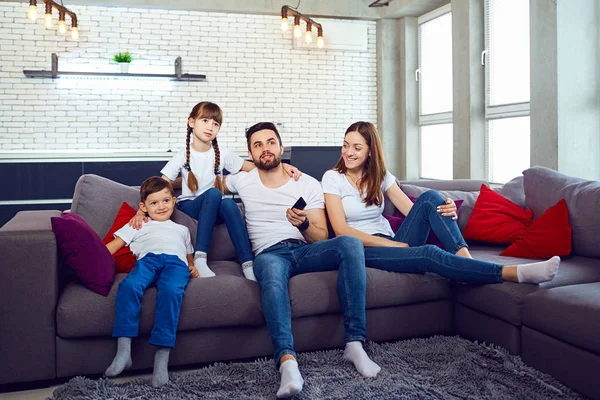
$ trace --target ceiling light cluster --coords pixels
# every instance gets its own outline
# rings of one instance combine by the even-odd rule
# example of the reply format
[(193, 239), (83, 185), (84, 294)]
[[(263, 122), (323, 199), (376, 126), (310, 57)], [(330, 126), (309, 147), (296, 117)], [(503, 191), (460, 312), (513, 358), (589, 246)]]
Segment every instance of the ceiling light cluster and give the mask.
[(306, 43), (312, 42), (312, 29), (314, 26), (317, 30), (317, 46), (322, 49), (324, 45), (323, 30), (321, 25), (310, 18), (303, 15), (296, 10), (291, 8), (288, 6), (282, 6), (281, 13), (282, 18), (281, 23), (281, 27), (282, 31), (287, 31), (288, 27), (288, 17), (294, 17), (294, 29), (293, 27), (294, 37), (299, 38), (302, 36), (302, 32), (300, 24), (301, 19), (306, 23), (306, 28), (305, 39)]
[[(44, 24), (47, 29), (51, 29), (53, 25), (52, 14), (52, 9), (54, 8), (58, 10), (59, 15), (58, 28), (58, 32), (62, 34), (66, 34), (67, 28), (65, 19), (67, 14), (71, 19), (71, 37), (74, 39), (78, 39), (79, 35), (76, 15), (61, 4), (57, 4), (52, 0), (42, 0), (45, 4), (45, 15)], [(34, 22), (37, 18), (37, 0), (29, 0), (29, 8), (27, 14), (28, 18)]]

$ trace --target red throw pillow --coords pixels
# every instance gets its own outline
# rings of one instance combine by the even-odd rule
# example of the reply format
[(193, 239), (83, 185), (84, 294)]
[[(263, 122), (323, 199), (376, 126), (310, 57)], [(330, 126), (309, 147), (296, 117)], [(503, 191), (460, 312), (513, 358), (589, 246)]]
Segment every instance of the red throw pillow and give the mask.
[(474, 240), (497, 243), (511, 244), (526, 232), (529, 227), (533, 223), (531, 210), (526, 210), (512, 202), (495, 192), (485, 185), (481, 185), (480, 193), (474, 207), (463, 234), (463, 238)]
[(565, 199), (561, 199), (557, 204), (549, 208), (538, 218), (533, 223), (528, 230), (503, 252), (499, 255), (504, 256), (531, 258), (549, 258), (556, 255), (561, 256), (565, 256), (571, 254), (572, 238), (572, 230), (569, 224), (569, 215), (567, 205)]
[[(127, 203), (123, 202), (115, 219), (111, 227), (103, 240), (104, 244), (106, 244), (114, 240), (114, 233), (128, 223), (131, 218), (136, 214), (136, 210), (131, 207)], [(116, 265), (117, 272), (129, 273), (133, 269), (136, 259), (128, 246), (124, 246), (113, 255)]]

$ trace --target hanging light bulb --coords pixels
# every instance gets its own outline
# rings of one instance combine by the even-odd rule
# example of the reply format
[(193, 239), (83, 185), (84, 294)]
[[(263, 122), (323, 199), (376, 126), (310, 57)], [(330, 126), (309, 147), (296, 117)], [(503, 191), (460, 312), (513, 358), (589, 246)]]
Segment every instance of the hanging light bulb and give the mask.
[(49, 29), (52, 27), (52, 7), (51, 3), (47, 2), (45, 6), (45, 26), (48, 30)]
[(35, 0), (30, 0), (29, 3), (29, 7), (27, 15), (30, 20), (35, 21), (37, 18), (37, 1)]
[(283, 6), (281, 13), (282, 13), (281, 26), (281, 30), (285, 32), (286, 30), (287, 32), (288, 26), (287, 9), (284, 7)]
[(77, 21), (76, 17), (72, 17), (72, 21), (71, 34), (72, 39), (77, 40), (79, 39), (79, 34), (78, 30)]
[(307, 28), (305, 36), (305, 42), (307, 43), (311, 43), (312, 41), (312, 35), (311, 28), (312, 26), (310, 22), (307, 22)]
[(65, 12), (61, 10), (59, 13), (58, 31), (60, 34), (64, 34), (66, 33), (66, 29)]
[(299, 16), (295, 16), (294, 19), (294, 37), (299, 38), (301, 37), (300, 18)]
[(318, 28), (318, 33), (317, 44), (318, 48), (323, 48), (324, 46), (324, 42), (322, 28)]

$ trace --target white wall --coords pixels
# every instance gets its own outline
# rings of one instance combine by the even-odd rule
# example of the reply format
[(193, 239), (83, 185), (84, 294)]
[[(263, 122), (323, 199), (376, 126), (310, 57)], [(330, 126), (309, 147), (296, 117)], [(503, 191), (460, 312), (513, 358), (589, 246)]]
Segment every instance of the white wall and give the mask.
[[(224, 110), (224, 122), (219, 138), (221, 143), (245, 155), (244, 129), (255, 122), (267, 120), (284, 123), (281, 131), (285, 145), (339, 145), (346, 127), (359, 118), (375, 122), (377, 113), (375, 22), (357, 21), (352, 23), (367, 24), (369, 44), (366, 52), (308, 50), (292, 49), (291, 32), (281, 33), (279, 17), (271, 16), (194, 12), (169, 10), (79, 6), (69, 7), (78, 14), (80, 38), (77, 42), (43, 26), (43, 3), (39, 1), (37, 22), (26, 19), (27, 3), (0, 2), (0, 152), (13, 150), (84, 149), (175, 149), (184, 144), (186, 118), (194, 104), (203, 100), (215, 101)], [(59, 70), (117, 71), (119, 66), (109, 61), (117, 51), (130, 51), (134, 57), (130, 72), (172, 73), (176, 56), (183, 57), (183, 73), (207, 74), (206, 82), (181, 82), (121, 79), (113, 80), (26, 78), (22, 69), (49, 70), (51, 52), (59, 55)]]

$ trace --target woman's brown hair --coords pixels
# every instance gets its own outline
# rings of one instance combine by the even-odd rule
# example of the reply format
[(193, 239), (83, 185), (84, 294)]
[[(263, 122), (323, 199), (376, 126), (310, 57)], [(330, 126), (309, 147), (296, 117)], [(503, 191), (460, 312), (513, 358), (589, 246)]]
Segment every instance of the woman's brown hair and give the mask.
[[(369, 149), (369, 154), (364, 164), (363, 175), (357, 180), (356, 184), (363, 197), (363, 202), (368, 206), (374, 205), (381, 206), (383, 202), (383, 192), (381, 186), (386, 174), (386, 169), (384, 161), (381, 141), (375, 127), (371, 122), (360, 121), (350, 125), (346, 131), (344, 136), (351, 132), (357, 131), (365, 140)], [(342, 156), (333, 169), (340, 173), (345, 174), (347, 170)]]
[[(190, 118), (194, 120), (200, 118), (213, 119), (221, 125), (222, 123), (222, 112), (220, 108), (217, 104), (209, 102), (200, 102), (194, 106), (189, 116), (188, 121)], [(187, 185), (192, 192), (196, 192), (198, 189), (198, 183), (197, 179), (191, 170), (189, 161), (190, 159), (190, 141), (193, 128), (189, 127), (189, 121), (187, 124), (186, 149), (186, 159), (184, 167), (188, 172), (188, 176)], [(220, 163), (220, 152), (216, 136), (212, 141), (212, 145), (215, 155), (214, 172), (215, 176), (214, 187), (223, 192), (224, 188), (223, 183), (221, 179), (219, 167)]]

